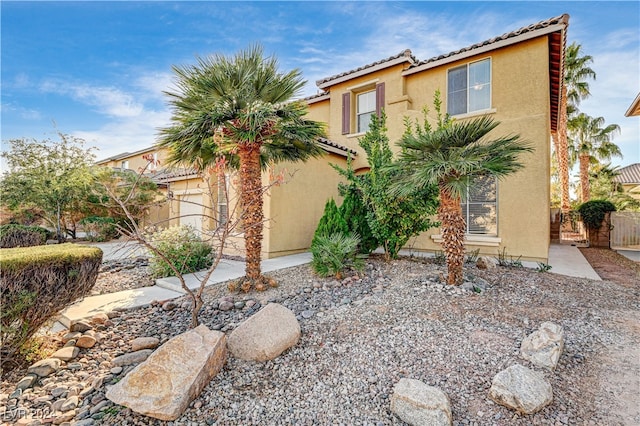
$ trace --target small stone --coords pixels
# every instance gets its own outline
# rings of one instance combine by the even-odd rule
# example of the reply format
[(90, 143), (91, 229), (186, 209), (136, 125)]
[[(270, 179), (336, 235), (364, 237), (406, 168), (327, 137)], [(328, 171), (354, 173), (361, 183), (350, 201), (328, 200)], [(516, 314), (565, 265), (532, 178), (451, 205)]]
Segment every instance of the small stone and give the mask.
[(93, 337), (88, 335), (84, 335), (80, 337), (79, 337), (77, 341), (76, 342), (76, 346), (80, 348), (92, 348), (96, 343), (96, 339)]
[(28, 368), (27, 372), (34, 374), (40, 377), (46, 377), (55, 372), (60, 368), (61, 364), (60, 359), (54, 358), (48, 358), (37, 362)]
[(117, 366), (118, 367), (113, 367), (110, 371), (112, 374), (116, 375), (120, 374), (123, 370), (123, 367)]
[(164, 303), (163, 302), (162, 309), (166, 311), (171, 311), (177, 308), (179, 306), (173, 301), (168, 301)]
[(55, 398), (61, 397), (64, 394), (68, 392), (68, 390), (66, 387), (62, 386), (56, 388), (51, 391), (51, 395)]
[(83, 334), (80, 332), (67, 332), (62, 338), (62, 342), (65, 343), (66, 343), (71, 340), (74, 340), (81, 336)]
[(306, 310), (302, 312), (301, 315), (304, 319), (308, 319), (312, 317), (315, 313), (315, 311), (311, 310)]
[(95, 315), (90, 319), (90, 323), (103, 325), (107, 322), (109, 321), (109, 317), (107, 314), (103, 313), (99, 313)]
[(32, 387), (34, 383), (35, 383), (37, 379), (37, 375), (33, 374), (28, 374), (19, 381), (16, 386), (16, 389), (20, 389), (23, 390)]
[(72, 347), (76, 346), (76, 339), (71, 339), (66, 342), (63, 347)]
[(234, 308), (234, 303), (229, 301), (228, 301), (225, 300), (220, 302), (219, 307), (218, 309), (222, 311), (228, 311)]
[(74, 410), (78, 405), (79, 401), (78, 396), (72, 396), (67, 399), (64, 402), (60, 407), (60, 411), (65, 412), (72, 410)]
[(69, 361), (77, 357), (79, 353), (79, 348), (75, 347), (63, 347), (51, 355), (51, 358), (56, 358), (63, 361)]
[(70, 326), (70, 328), (69, 328), (71, 332), (84, 332), (88, 330), (92, 329), (92, 326), (88, 323), (84, 321), (74, 321)]
[(234, 308), (237, 309), (243, 309), (245, 305), (245, 302), (243, 301), (238, 301), (234, 303)]
[(112, 360), (111, 363), (114, 366), (124, 366), (133, 364), (137, 364), (147, 359), (149, 355), (153, 352), (151, 349), (144, 349), (138, 351), (125, 354), (117, 357)]
[(77, 362), (67, 363), (67, 369), (72, 370), (72, 371), (79, 370), (82, 368), (82, 364)]
[(62, 424), (62, 423), (71, 421), (76, 415), (76, 411), (77, 410), (73, 409), (71, 410), (66, 412), (54, 418), (53, 423), (53, 424), (58, 425)]
[(144, 349), (153, 349), (157, 348), (160, 342), (158, 338), (152, 337), (138, 337), (131, 341), (132, 351), (136, 351)]

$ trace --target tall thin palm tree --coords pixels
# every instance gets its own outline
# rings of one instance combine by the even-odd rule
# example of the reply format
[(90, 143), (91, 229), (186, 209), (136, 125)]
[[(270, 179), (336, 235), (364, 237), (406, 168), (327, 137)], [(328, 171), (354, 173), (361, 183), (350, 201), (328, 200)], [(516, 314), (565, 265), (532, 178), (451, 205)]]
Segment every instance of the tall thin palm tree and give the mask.
[(574, 42), (567, 46), (565, 53), (564, 78), (560, 108), (561, 112), (557, 130), (553, 135), (554, 147), (558, 163), (561, 192), (561, 209), (564, 214), (570, 210), (569, 187), (569, 171), (570, 167), (569, 154), (569, 147), (567, 131), (567, 125), (569, 118), (577, 112), (580, 101), (590, 96), (589, 86), (587, 79), (596, 79), (596, 73), (588, 66), (594, 59), (589, 55), (582, 55), (581, 46)]
[(518, 160), (519, 154), (533, 150), (527, 143), (522, 141), (519, 135), (513, 135), (491, 139), (487, 138), (488, 134), (500, 124), (487, 116), (470, 121), (458, 122), (449, 120), (447, 116), (442, 118), (439, 111), (439, 98), (436, 94), (436, 109), (438, 113), (438, 126), (434, 131), (426, 121), (423, 125), (416, 125), (415, 130), (408, 127), (398, 144), (401, 149), (396, 165), (400, 169), (399, 178), (391, 189), (401, 194), (409, 194), (417, 188), (424, 188), (430, 185), (437, 185), (439, 189), (440, 205), (438, 209), (438, 218), (441, 222), (442, 236), (442, 246), (446, 257), (448, 272), (447, 283), (453, 285), (460, 285), (463, 279), (464, 241), (466, 226), (461, 207), (461, 202), (467, 192), (468, 186), (474, 177), (490, 176), (502, 178), (520, 169), (524, 165)]
[(300, 92), (305, 83), (298, 69), (287, 72), (279, 71), (277, 59), (273, 56), (265, 57), (261, 46), (255, 45), (232, 56), (217, 55), (197, 58), (197, 65), (174, 66), (176, 90), (166, 92), (173, 108), (171, 125), (160, 130), (158, 146), (168, 148), (170, 152), (169, 163), (196, 166), (202, 171), (223, 156), (229, 165), (239, 170), (240, 185), (239, 189), (243, 223), (246, 258), (246, 276), (241, 281), (241, 288), (248, 292), (252, 287), (264, 291), (268, 280), (262, 275), (260, 266), (264, 217), (262, 171), (268, 164), (284, 161), (302, 161), (324, 153), (316, 143), (317, 138), (324, 135), (324, 127), (319, 123), (305, 118), (307, 110), (303, 102), (293, 100)]
[(622, 154), (620, 149), (612, 140), (614, 135), (620, 132), (620, 127), (616, 124), (611, 124), (604, 127), (606, 120), (602, 117), (591, 117), (585, 113), (581, 113), (569, 120), (568, 125), (570, 136), (570, 144), (569, 148), (572, 162), (579, 161), (581, 196), (581, 200), (583, 203), (590, 200), (590, 193), (589, 170), (591, 164), (597, 164), (601, 161), (608, 161), (614, 156), (622, 158)]

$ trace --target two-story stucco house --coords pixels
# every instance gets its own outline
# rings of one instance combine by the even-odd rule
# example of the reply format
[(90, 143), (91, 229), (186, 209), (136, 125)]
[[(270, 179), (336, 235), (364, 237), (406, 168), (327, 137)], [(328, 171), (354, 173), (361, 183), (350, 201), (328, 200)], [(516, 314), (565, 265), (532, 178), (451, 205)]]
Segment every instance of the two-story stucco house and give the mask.
[[(346, 166), (347, 155), (352, 155), (354, 169), (364, 171), (367, 167), (365, 154), (358, 145), (358, 139), (366, 132), (371, 115), (378, 114), (384, 107), (387, 117), (388, 136), (392, 144), (400, 138), (404, 130), (404, 117), (421, 118), (423, 106), (432, 109), (434, 92), (440, 90), (445, 110), (457, 121), (488, 114), (501, 123), (491, 135), (519, 134), (533, 146), (535, 151), (522, 157), (525, 168), (503, 180), (489, 182), (467, 199), (463, 206), (468, 222), (466, 244), (468, 250), (480, 249), (482, 253), (494, 255), (505, 247), (509, 254), (528, 260), (547, 261), (550, 241), (550, 140), (558, 122), (568, 15), (562, 15), (426, 60), (419, 60), (409, 51), (317, 81), (319, 93), (305, 99), (309, 106), (309, 117), (327, 124), (327, 139), (319, 142), (328, 153), (325, 157), (301, 163), (278, 165), (278, 170), (286, 170), (291, 177), (286, 184), (271, 189), (265, 198), (264, 212), (269, 221), (264, 232), (263, 255), (267, 258), (308, 250), (313, 234), (328, 197), (339, 198), (337, 188), (340, 178), (329, 163)], [(433, 229), (411, 242), (412, 250), (439, 251), (439, 229)], [(188, 177), (175, 176), (171, 185), (174, 197), (189, 196), (188, 187), (178, 183)], [(119, 156), (114, 162), (133, 161), (128, 157)], [(181, 209), (172, 205), (172, 214)]]

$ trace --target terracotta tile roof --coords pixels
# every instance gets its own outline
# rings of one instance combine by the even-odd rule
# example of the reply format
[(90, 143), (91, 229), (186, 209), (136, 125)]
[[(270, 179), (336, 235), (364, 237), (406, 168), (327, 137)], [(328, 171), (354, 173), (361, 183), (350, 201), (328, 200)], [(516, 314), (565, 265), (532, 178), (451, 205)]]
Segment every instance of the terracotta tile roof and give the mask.
[(191, 168), (180, 168), (176, 169), (163, 169), (154, 173), (149, 176), (153, 182), (158, 183), (165, 183), (187, 177), (197, 175), (198, 173), (195, 169)]
[(308, 104), (316, 102), (327, 99), (329, 99), (329, 92), (325, 92), (323, 91), (316, 94), (303, 98), (302, 101), (306, 101)]
[(460, 49), (449, 53), (433, 57), (429, 59), (421, 61), (411, 66), (410, 69), (426, 64), (462, 54), (462, 53), (478, 49), (482, 47), (495, 44), (501, 41), (507, 40), (515, 37), (560, 24), (565, 26), (568, 25), (569, 19), (569, 14), (563, 14), (563, 15), (545, 20), (504, 34)]
[(334, 148), (334, 150), (329, 150), (331, 152), (335, 152), (335, 150), (342, 151), (342, 154), (346, 156), (349, 154), (353, 155), (357, 155), (357, 151), (354, 150), (325, 138), (319, 138), (318, 141), (320, 145), (323, 149), (327, 150), (326, 148), (329, 147)]
[(628, 166), (622, 168), (618, 170), (619, 174), (618, 176), (614, 177), (614, 181), (619, 183), (626, 184), (640, 184), (640, 163), (635, 163)]
[(401, 63), (406, 62), (412, 64), (416, 62), (416, 58), (412, 54), (411, 50), (407, 49), (398, 54), (357, 68), (316, 81), (316, 85), (320, 88), (323, 89), (330, 86), (330, 85), (356, 77), (360, 74), (366, 74), (372, 71), (371, 68), (381, 69)]

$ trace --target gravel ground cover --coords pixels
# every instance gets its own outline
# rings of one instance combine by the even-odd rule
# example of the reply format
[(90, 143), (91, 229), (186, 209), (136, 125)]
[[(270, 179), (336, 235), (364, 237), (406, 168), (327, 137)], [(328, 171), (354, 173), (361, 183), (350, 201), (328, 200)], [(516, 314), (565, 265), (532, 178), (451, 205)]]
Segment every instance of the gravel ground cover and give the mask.
[[(387, 263), (372, 257), (363, 273), (340, 280), (317, 278), (306, 265), (271, 273), (281, 286), (261, 294), (233, 294), (234, 308), (227, 311), (219, 310), (221, 298), (229, 296), (224, 284), (206, 290), (201, 322), (214, 329), (229, 331), (269, 301), (281, 303), (295, 312), (302, 326), (302, 340), (279, 358), (263, 364), (230, 358), (221, 373), (215, 377), (179, 420), (167, 424), (176, 425), (403, 425), (388, 409), (393, 387), (401, 377), (414, 378), (441, 388), (450, 397), (455, 425), (640, 425), (638, 397), (640, 370), (640, 286), (624, 286), (612, 281), (593, 281), (506, 267), (483, 272), (470, 265), (465, 271), (469, 279), (488, 286), (481, 294), (441, 284), (444, 267), (426, 260), (404, 259)], [(188, 329), (190, 314), (185, 303), (179, 300), (175, 309), (165, 310), (160, 303), (139, 309), (115, 313), (110, 323), (99, 331), (102, 340), (59, 371), (16, 398), (9, 398), (24, 371), (13, 371), (3, 377), (0, 393), (0, 408), (38, 410), (74, 393), (80, 394), (78, 407), (64, 420), (84, 424), (127, 425), (166, 424), (105, 401), (104, 387), (121, 379), (131, 368), (114, 369), (109, 360), (130, 350), (130, 341), (139, 336), (152, 336), (164, 341)], [(565, 327), (565, 349), (557, 369), (544, 375), (554, 388), (554, 402), (535, 415), (521, 416), (488, 400), (487, 393), (495, 374), (515, 363), (532, 366), (518, 356), (521, 340), (545, 321), (553, 321)], [(97, 377), (101, 383), (90, 390)]]

